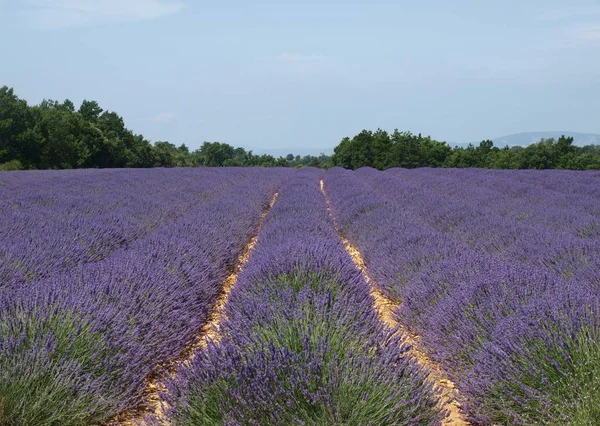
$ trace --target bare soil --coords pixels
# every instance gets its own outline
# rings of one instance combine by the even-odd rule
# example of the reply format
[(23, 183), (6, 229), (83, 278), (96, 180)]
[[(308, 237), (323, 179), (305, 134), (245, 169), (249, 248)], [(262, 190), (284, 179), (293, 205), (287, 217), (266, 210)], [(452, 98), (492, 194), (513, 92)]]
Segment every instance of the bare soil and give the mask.
[(257, 242), (259, 233), (265, 217), (271, 209), (280, 193), (276, 192), (270, 202), (268, 207), (261, 215), (256, 232), (248, 242), (239, 256), (235, 267), (224, 281), (222, 285), (222, 289), (211, 311), (209, 320), (199, 332), (191, 345), (176, 359), (166, 364), (158, 365), (152, 375), (146, 379), (145, 399), (149, 409), (139, 408), (122, 413), (114, 419), (106, 423), (106, 426), (143, 426), (148, 423), (144, 419), (149, 417), (160, 425), (169, 426), (170, 424), (165, 414), (169, 407), (162, 397), (167, 390), (163, 381), (166, 376), (173, 378), (177, 377), (177, 372), (182, 365), (188, 365), (195, 357), (197, 353), (207, 346), (208, 342), (220, 340), (219, 327), (225, 317), (224, 311), (231, 292), (237, 282), (239, 273), (248, 260), (253, 249)]
[(449, 379), (440, 366), (431, 360), (423, 349), (420, 340), (420, 336), (410, 332), (407, 327), (397, 322), (393, 313), (400, 305), (383, 294), (369, 275), (364, 259), (357, 247), (353, 246), (351, 242), (340, 233), (336, 218), (331, 207), (330, 201), (325, 191), (323, 179), (320, 185), (329, 212), (333, 219), (335, 227), (346, 250), (356, 266), (361, 272), (365, 280), (369, 285), (374, 307), (378, 314), (380, 320), (391, 329), (396, 328), (403, 334), (407, 343), (412, 347), (410, 354), (428, 373), (429, 379), (440, 392), (440, 399), (442, 407), (447, 413), (447, 417), (443, 421), (443, 426), (465, 426), (470, 424), (460, 407), (459, 401), (460, 397), (458, 390), (453, 382)]

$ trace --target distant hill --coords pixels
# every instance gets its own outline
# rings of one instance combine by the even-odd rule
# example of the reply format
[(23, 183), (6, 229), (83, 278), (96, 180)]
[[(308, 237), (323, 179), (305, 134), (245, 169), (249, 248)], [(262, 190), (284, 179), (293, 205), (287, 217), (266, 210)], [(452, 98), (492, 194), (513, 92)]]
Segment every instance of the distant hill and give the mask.
[[(574, 145), (578, 146), (593, 145), (600, 145), (600, 134), (583, 133), (568, 131), (543, 131), (541, 132), (526, 132), (508, 135), (492, 139), (494, 146), (502, 148), (507, 145), (510, 147), (515, 146), (526, 146), (538, 142), (542, 139), (552, 138), (557, 139), (562, 135), (574, 138)], [(284, 157), (290, 153), (303, 156), (307, 155), (318, 156), (322, 153), (329, 155), (333, 155), (333, 148), (325, 148), (323, 149), (298, 147), (294, 148), (272, 149), (263, 149), (250, 146), (244, 146), (245, 149), (252, 150), (255, 155), (268, 154), (277, 157)], [(470, 143), (478, 147), (480, 141), (466, 143), (447, 142), (451, 146), (467, 147)]]
[[(600, 134), (581, 133), (568, 131), (544, 131), (542, 132), (525, 132), (499, 137), (492, 140), (497, 147), (511, 146), (527, 146), (533, 143), (539, 142), (542, 138), (545, 139), (552, 138), (557, 139), (562, 135), (574, 138), (574, 145), (579, 146), (592, 145), (590, 144), (600, 145)], [(452, 143), (449, 145), (454, 145), (462, 147), (466, 147), (469, 143)], [(480, 141), (475, 142), (470, 142), (477, 147)]]
[(502, 147), (506, 145), (513, 146), (526, 146), (539, 141), (543, 138), (545, 139), (552, 138), (557, 139), (562, 135), (574, 138), (574, 144), (578, 146), (582, 146), (594, 144), (600, 144), (600, 134), (593, 134), (564, 131), (547, 131), (545, 132), (529, 132), (514, 134), (493, 139), (494, 145), (497, 146)]

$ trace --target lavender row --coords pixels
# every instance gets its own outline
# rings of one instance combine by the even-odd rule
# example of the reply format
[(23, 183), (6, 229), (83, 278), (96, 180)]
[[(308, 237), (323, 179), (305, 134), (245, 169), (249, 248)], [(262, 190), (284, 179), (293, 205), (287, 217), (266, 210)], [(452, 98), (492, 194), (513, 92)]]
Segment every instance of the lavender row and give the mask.
[(316, 424), (373, 425), (431, 425), (441, 423), (437, 399), (423, 372), (406, 353), (407, 349), (401, 338), (382, 326), (374, 312), (368, 286), (346, 253), (335, 230), (319, 187), (321, 171), (305, 168), (284, 186), (277, 201), (266, 218), (256, 246), (231, 293), (220, 329), (220, 340), (209, 344), (169, 386), (170, 418), (174, 425), (207, 424), (250, 425)]
[[(267, 207), (274, 193), (291, 172), (283, 169), (228, 171), (240, 183), (222, 190), (210, 200), (198, 202), (187, 214), (98, 262), (83, 264), (28, 285), (0, 291), (0, 398), (5, 424), (31, 426), (52, 424), (71, 425), (90, 425), (105, 421), (126, 409), (144, 404), (145, 380), (159, 364), (172, 360), (182, 353), (205, 323), (219, 293), (223, 281), (234, 267), (238, 257), (257, 228), (262, 211)], [(218, 188), (221, 184), (219, 173), (202, 181), (202, 186)]]
[(463, 253), (473, 251), (465, 244), (460, 242), (424, 223), (409, 210), (373, 191), (371, 187), (359, 179), (357, 173), (335, 168), (329, 170), (325, 176), (324, 182), (332, 203), (332, 209), (338, 220), (341, 232), (347, 238), (360, 250), (370, 272), (379, 288), (389, 297), (397, 301), (401, 300), (403, 286), (409, 282), (413, 274), (426, 265), (441, 259), (455, 257)]
[[(547, 204), (529, 205), (525, 199), (514, 201), (510, 195), (500, 193), (488, 195), (474, 184), (470, 191), (468, 183), (452, 182), (450, 178), (438, 178), (426, 175), (423, 171), (416, 171), (418, 183), (412, 184), (405, 179), (406, 173), (400, 170), (382, 173), (372, 169), (364, 169), (357, 172), (361, 179), (366, 182), (383, 197), (399, 205), (403, 210), (420, 219), (425, 224), (462, 242), (477, 251), (483, 251), (511, 262), (529, 263), (541, 267), (547, 267), (561, 275), (578, 277), (594, 281), (600, 255), (600, 241), (593, 236), (600, 231), (599, 219), (578, 211), (577, 204), (572, 204), (572, 212), (555, 208), (555, 199), (549, 197)], [(540, 223), (551, 217), (557, 220), (550, 223)], [(520, 219), (505, 213), (512, 210)], [(511, 193), (511, 185), (506, 183), (507, 192)], [(487, 201), (488, 197), (494, 197), (494, 202)]]
[[(528, 224), (542, 224), (557, 230), (564, 230), (579, 235), (590, 235), (589, 229), (598, 233), (598, 222), (600, 218), (600, 204), (597, 198), (588, 194), (577, 194), (561, 191), (561, 185), (544, 185), (543, 183), (551, 174), (539, 172), (531, 175), (538, 178), (539, 185), (535, 185), (536, 179), (531, 179), (527, 182), (521, 180), (518, 173), (497, 175), (480, 171), (481, 173), (460, 169), (444, 169), (440, 171), (434, 171), (427, 169), (418, 169), (413, 171), (394, 169), (384, 173), (393, 176), (397, 176), (419, 187), (426, 188), (446, 197), (465, 199), (495, 208), (504, 216)], [(560, 170), (554, 173), (561, 175)], [(595, 188), (592, 184), (589, 189)]]
[(24, 181), (14, 185), (10, 183), (0, 189), (0, 199), (16, 207), (6, 210), (0, 220), (0, 237), (2, 244), (0, 251), (0, 286), (23, 283), (42, 278), (50, 272), (69, 269), (78, 264), (102, 260), (119, 248), (125, 248), (135, 240), (187, 214), (194, 204), (211, 199), (244, 177), (246, 172), (227, 173), (206, 169), (196, 169), (192, 171), (169, 170), (101, 171), (73, 171), (69, 179), (45, 179), (49, 177), (64, 176), (65, 172), (32, 172), (16, 174)]
[(598, 297), (588, 282), (560, 276), (545, 268), (510, 260), (481, 251), (430, 226), (407, 204), (396, 203), (376, 193), (352, 172), (332, 168), (325, 177), (325, 186), (331, 194), (332, 205), (339, 217), (343, 232), (362, 252), (367, 266), (384, 291), (403, 302), (397, 312), (398, 320), (421, 335), (424, 348), (457, 384), (470, 419), (479, 424), (589, 424), (599, 403), (595, 384), (600, 377), (598, 331)]
[(151, 193), (157, 196), (184, 196), (191, 191), (190, 199), (197, 199), (201, 194), (201, 182), (204, 176), (209, 176), (215, 172), (210, 169), (195, 169), (191, 174), (172, 169), (160, 169), (155, 172), (147, 170), (96, 170), (56, 171), (35, 171), (6, 174), (0, 177), (0, 190), (2, 197), (0, 204), (2, 231), (1, 237), (4, 240), (37, 234), (40, 230), (57, 222), (63, 223), (83, 218), (107, 218), (111, 214), (122, 210), (140, 214), (138, 203), (146, 203), (146, 208), (155, 204), (162, 204), (159, 198), (147, 197)]
[(548, 170), (535, 171), (531, 170), (510, 171), (500, 170), (488, 170), (484, 173), (496, 179), (501, 178), (506, 178), (524, 183), (528, 183), (551, 190), (563, 192), (567, 194), (573, 194), (583, 196), (590, 196), (600, 200), (600, 173), (597, 171), (590, 171)]

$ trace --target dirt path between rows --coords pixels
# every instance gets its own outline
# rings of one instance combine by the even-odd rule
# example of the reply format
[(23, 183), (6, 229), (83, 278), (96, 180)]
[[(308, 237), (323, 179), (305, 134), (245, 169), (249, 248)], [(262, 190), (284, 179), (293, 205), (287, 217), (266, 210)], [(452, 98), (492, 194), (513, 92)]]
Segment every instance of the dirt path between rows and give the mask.
[(239, 272), (247, 262), (251, 253), (257, 242), (259, 234), (266, 216), (276, 202), (279, 192), (275, 192), (267, 208), (262, 212), (256, 232), (248, 242), (239, 256), (235, 267), (224, 281), (222, 285), (222, 289), (212, 309), (208, 321), (200, 331), (193, 342), (182, 354), (178, 359), (172, 361), (167, 364), (159, 365), (151, 377), (147, 378), (145, 394), (147, 403), (151, 406), (151, 411), (136, 409), (125, 412), (106, 424), (106, 426), (142, 426), (147, 424), (144, 418), (150, 417), (161, 425), (171, 425), (165, 415), (169, 405), (161, 398), (161, 393), (166, 392), (166, 388), (161, 379), (168, 375), (175, 378), (178, 370), (182, 365), (188, 365), (195, 357), (197, 353), (205, 347), (209, 341), (216, 341), (220, 340), (219, 327), (224, 317), (224, 310), (232, 290), (237, 282)]
[(324, 187), (324, 181), (320, 180), (320, 188), (326, 202), (327, 208), (332, 218), (337, 232), (347, 252), (369, 285), (374, 307), (377, 311), (380, 320), (390, 328), (397, 327), (404, 335), (408, 344), (413, 348), (409, 352), (416, 360), (429, 373), (429, 378), (441, 392), (440, 398), (442, 407), (449, 414), (442, 423), (445, 426), (469, 426), (457, 400), (459, 394), (453, 382), (447, 378), (441, 367), (432, 361), (422, 349), (420, 342), (420, 336), (409, 332), (407, 328), (395, 320), (393, 312), (400, 304), (392, 301), (381, 292), (369, 275), (363, 258), (359, 250), (346, 238), (341, 233), (335, 216), (331, 207), (331, 203)]

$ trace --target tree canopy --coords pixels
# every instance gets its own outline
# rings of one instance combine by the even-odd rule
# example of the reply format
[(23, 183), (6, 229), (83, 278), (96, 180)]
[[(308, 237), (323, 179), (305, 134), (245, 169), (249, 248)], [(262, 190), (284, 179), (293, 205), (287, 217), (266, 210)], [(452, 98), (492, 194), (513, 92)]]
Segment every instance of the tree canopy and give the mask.
[(158, 167), (233, 166), (305, 166), (328, 167), (331, 158), (323, 155), (319, 157), (309, 156), (301, 157), (290, 154), (286, 157), (276, 158), (270, 155), (256, 155), (245, 149), (218, 142), (205, 142), (199, 149), (192, 151), (184, 144), (179, 146), (167, 141), (158, 141), (154, 143), (126, 128), (123, 118), (113, 111), (105, 111), (96, 101), (84, 100), (78, 109), (68, 98), (63, 103), (53, 100), (45, 100), (35, 106), (29, 106), (26, 101), (18, 98), (13, 89), (4, 86), (0, 88), (0, 170), (39, 169)]
[(391, 134), (380, 129), (376, 131), (363, 130), (352, 138), (344, 137), (335, 149), (331, 164), (351, 169), (367, 166), (382, 170), (393, 167), (411, 168), (422, 167), (446, 167), (465, 168), (470, 167), (508, 169), (570, 169), (579, 170), (600, 169), (600, 146), (576, 147), (573, 143), (573, 138), (562, 136), (558, 139), (545, 139), (525, 147), (497, 148), (491, 140), (483, 140), (477, 147), (471, 144), (466, 147), (450, 147), (447, 143), (434, 140), (430, 137), (426, 137), (396, 130)]
[(297, 167), (311, 166), (325, 168), (335, 165), (351, 169), (367, 166), (382, 170), (392, 167), (414, 168), (419, 167), (468, 167), (518, 169), (600, 169), (600, 146), (577, 147), (573, 145), (573, 138), (546, 139), (526, 147), (496, 148), (491, 140), (484, 140), (477, 146), (451, 147), (446, 143), (406, 131), (364, 130), (353, 137), (344, 137), (335, 149), (333, 156), (299, 156), (292, 153), (279, 158), (266, 154), (258, 155), (244, 149), (220, 142), (204, 142), (199, 149), (192, 151), (184, 144), (178, 146), (168, 141), (152, 142), (128, 129), (122, 117), (115, 112), (104, 110), (96, 101), (84, 100), (78, 108), (68, 99), (64, 101), (44, 100), (38, 105), (31, 106), (17, 96), (12, 88), (0, 87), (0, 170), (37, 169), (160, 167), (284, 166)]

